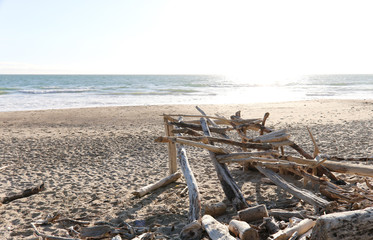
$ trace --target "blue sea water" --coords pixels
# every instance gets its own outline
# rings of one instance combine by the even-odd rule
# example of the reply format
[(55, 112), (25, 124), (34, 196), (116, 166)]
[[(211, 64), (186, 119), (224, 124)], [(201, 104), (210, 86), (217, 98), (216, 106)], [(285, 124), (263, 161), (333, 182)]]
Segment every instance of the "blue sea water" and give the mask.
[(168, 104), (215, 104), (289, 101), (317, 99), (373, 99), (373, 75), (311, 75), (280, 79), (271, 79), (239, 78), (216, 75), (0, 75), (0, 111), (15, 111), (90, 107), (115, 106), (157, 105)]

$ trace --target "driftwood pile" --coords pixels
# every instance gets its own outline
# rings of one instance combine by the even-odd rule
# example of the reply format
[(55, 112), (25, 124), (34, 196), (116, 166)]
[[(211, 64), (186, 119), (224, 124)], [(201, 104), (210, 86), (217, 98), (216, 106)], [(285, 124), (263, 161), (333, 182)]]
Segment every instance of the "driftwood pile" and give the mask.
[[(140, 197), (161, 186), (177, 180), (182, 175), (176, 171), (178, 164), (186, 181), (189, 198), (189, 222), (180, 233), (180, 239), (200, 239), (205, 231), (211, 239), (358, 239), (373, 239), (373, 187), (371, 183), (373, 175), (373, 166), (343, 162), (339, 160), (373, 160), (369, 158), (359, 159), (344, 159), (322, 155), (310, 130), (309, 134), (314, 146), (314, 152), (309, 154), (292, 140), (286, 130), (273, 130), (264, 125), (270, 113), (265, 114), (262, 119), (242, 119), (239, 111), (229, 119), (219, 116), (208, 116), (197, 106), (200, 115), (163, 115), (165, 127), (166, 136), (157, 138), (156, 142), (168, 143), (170, 176), (156, 183), (137, 190), (134, 194)], [(314, 210), (312, 214), (301, 211), (287, 211), (279, 209), (269, 209), (264, 205), (249, 205), (226, 166), (231, 163), (237, 163), (242, 165), (245, 169), (254, 168), (267, 177), (271, 182), (304, 202), (313, 206)], [(198, 185), (190, 166), (185, 148), (186, 145), (208, 150), (212, 162), (225, 195), (237, 212), (237, 216), (229, 222), (228, 226), (217, 221), (213, 216), (218, 216), (224, 214), (226, 210), (226, 204), (220, 203), (202, 209)], [(303, 179), (304, 187), (310, 182), (314, 188), (314, 192), (293, 185), (280, 176), (285, 174), (292, 175)], [(341, 173), (361, 176), (365, 179), (364, 187), (346, 182), (338, 177), (337, 173)], [(252, 138), (249, 131), (255, 134)]]

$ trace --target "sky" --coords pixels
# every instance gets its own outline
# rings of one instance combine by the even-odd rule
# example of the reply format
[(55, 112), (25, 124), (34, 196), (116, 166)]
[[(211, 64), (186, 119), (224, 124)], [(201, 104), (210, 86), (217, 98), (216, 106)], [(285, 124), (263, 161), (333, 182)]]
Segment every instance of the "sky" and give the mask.
[(372, 14), (373, 1), (316, 0), (312, 1), (264, 0), (260, 1), (178, 0), (0, 0), (0, 74), (223, 74), (240, 76), (265, 74), (274, 76), (308, 74), (372, 74), (373, 47)]

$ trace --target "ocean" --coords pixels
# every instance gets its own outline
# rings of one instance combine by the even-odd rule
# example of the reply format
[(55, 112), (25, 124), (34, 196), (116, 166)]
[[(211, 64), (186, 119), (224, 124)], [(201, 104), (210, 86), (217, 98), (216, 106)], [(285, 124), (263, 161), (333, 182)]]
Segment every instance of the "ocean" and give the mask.
[(216, 75), (0, 75), (0, 111), (16, 111), (54, 109), (91, 107), (116, 106), (158, 105), (169, 104), (225, 104), (263, 102), (274, 102), (319, 99), (373, 99), (373, 75), (308, 75), (290, 78), (274, 79), (235, 77)]

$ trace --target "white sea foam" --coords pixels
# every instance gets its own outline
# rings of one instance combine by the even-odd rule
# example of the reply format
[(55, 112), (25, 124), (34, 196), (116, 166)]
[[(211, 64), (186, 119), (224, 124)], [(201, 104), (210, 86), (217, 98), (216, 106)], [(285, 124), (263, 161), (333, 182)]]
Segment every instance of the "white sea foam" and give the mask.
[(286, 101), (333, 98), (340, 99), (344, 98), (355, 99), (373, 99), (373, 75), (320, 75), (302, 76), (297, 78), (279, 79), (254, 78), (241, 76), (241, 78), (209, 75), (0, 75), (0, 111), (10, 111), (88, 107), (132, 105), (190, 104), (213, 104)]

